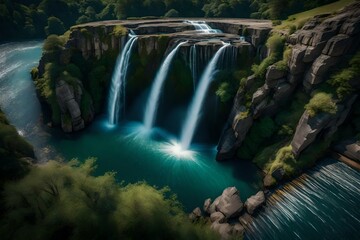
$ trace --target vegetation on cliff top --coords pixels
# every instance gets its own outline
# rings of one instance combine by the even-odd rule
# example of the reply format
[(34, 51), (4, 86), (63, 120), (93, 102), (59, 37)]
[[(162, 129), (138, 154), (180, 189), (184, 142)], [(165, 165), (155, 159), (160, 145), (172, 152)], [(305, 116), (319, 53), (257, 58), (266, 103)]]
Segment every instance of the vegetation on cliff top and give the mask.
[(66, 164), (54, 161), (50, 161), (44, 164), (32, 167), (27, 175), (18, 181), (6, 184), (3, 193), (6, 211), (0, 223), (0, 234), (5, 239), (26, 239), (30, 236), (34, 236), (38, 239), (123, 239), (218, 239), (217, 235), (204, 224), (192, 224), (182, 210), (180, 204), (173, 195), (169, 195), (169, 189), (157, 189), (144, 183), (131, 184), (126, 186), (117, 184), (115, 180), (115, 173), (109, 172), (101, 176), (95, 177), (91, 175), (96, 167), (94, 159), (88, 159), (82, 165), (74, 159)]
[[(52, 34), (62, 34), (73, 25), (94, 21), (114, 19), (122, 19), (147, 16), (168, 17), (233, 17), (267, 19), (285, 19), (288, 15), (306, 10), (329, 3), (336, 1), (334, 0), (304, 0), (300, 1), (274, 0), (235, 0), (231, 1), (215, 0), (150, 0), (146, 1), (130, 0), (121, 1), (117, 0), (84, 0), (80, 1), (58, 0), (4, 0), (0, 2), (0, 26), (2, 33), (0, 37), (0, 41), (18, 39), (42, 37)], [(350, 2), (350, 0), (343, 0), (340, 2)], [(339, 6), (335, 2), (335, 6)]]

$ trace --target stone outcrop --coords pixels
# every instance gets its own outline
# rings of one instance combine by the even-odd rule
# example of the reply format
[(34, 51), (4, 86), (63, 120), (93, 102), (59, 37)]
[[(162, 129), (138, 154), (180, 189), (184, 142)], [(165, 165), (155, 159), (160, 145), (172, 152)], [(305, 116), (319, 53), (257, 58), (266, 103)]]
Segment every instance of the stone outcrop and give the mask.
[(265, 203), (265, 195), (263, 191), (259, 191), (256, 195), (254, 195), (247, 199), (245, 203), (245, 207), (248, 213), (252, 215), (261, 205)]
[[(60, 107), (61, 113), (61, 119), (62, 129), (66, 132), (78, 131), (84, 128), (84, 121), (81, 116), (81, 113), (79, 105), (81, 100), (82, 92), (80, 85), (75, 89), (63, 80), (59, 80), (56, 86), (56, 95), (58, 103)], [(70, 117), (70, 119), (67, 118)]]
[(312, 143), (313, 143), (320, 132), (324, 133), (326, 137), (331, 137), (335, 133), (337, 129), (345, 120), (348, 115), (351, 108), (357, 97), (357, 95), (354, 95), (346, 101), (344, 105), (340, 104), (337, 105), (337, 113), (332, 115), (330, 114), (321, 112), (312, 117), (305, 111), (302, 116), (298, 123), (294, 136), (291, 142), (292, 151), (295, 156), (299, 156), (302, 151)]
[[(287, 64), (287, 71), (282, 67), (280, 68), (275, 64), (268, 67), (264, 81), (264, 85), (257, 89), (252, 96), (251, 104), (247, 116), (251, 119), (245, 118), (237, 119), (244, 104), (243, 96), (250, 87), (246, 86), (243, 92), (239, 91), (235, 98), (232, 110), (221, 137), (218, 146), (217, 160), (225, 160), (234, 157), (236, 150), (240, 147), (252, 125), (253, 120), (265, 116), (271, 116), (277, 113), (280, 108), (293, 93), (297, 89), (302, 88), (309, 94), (328, 77), (328, 72), (343, 60), (346, 54), (355, 52), (360, 47), (360, 3), (355, 3), (334, 14), (324, 14), (316, 16), (305, 24), (302, 29), (287, 37), (287, 46), (291, 48), (291, 54)], [(321, 114), (310, 119), (305, 111), (297, 126), (295, 134), (291, 143), (295, 156), (299, 156), (302, 150), (312, 144), (320, 132), (324, 132), (325, 136), (330, 136), (336, 131), (337, 127), (343, 123), (347, 115), (351, 105), (351, 100), (345, 100), (345, 104), (338, 103), (339, 112), (334, 116), (330, 116), (326, 114)], [(359, 81), (354, 81), (350, 83), (355, 89), (360, 87)], [(272, 183), (273, 177), (269, 175), (267, 183)]]
[(243, 208), (243, 204), (240, 197), (239, 192), (235, 187), (230, 187), (225, 189), (220, 197), (218, 204), (216, 206), (216, 210), (224, 214), (226, 218), (231, 218), (236, 216), (239, 215)]
[(360, 141), (357, 141), (353, 139), (351, 140), (346, 140), (336, 144), (334, 147), (334, 150), (339, 153), (353, 160), (360, 162)]
[(189, 215), (189, 219), (193, 221), (199, 220), (201, 218), (202, 214), (201, 209), (198, 207), (194, 209)]

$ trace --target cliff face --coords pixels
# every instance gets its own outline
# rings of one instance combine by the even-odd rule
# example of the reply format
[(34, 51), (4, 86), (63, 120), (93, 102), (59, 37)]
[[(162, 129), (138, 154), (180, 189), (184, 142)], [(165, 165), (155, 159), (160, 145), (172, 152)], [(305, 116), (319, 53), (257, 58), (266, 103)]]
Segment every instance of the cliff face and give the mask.
[[(61, 68), (51, 79), (52, 96), (40, 93), (44, 101), (51, 111), (51, 121), (53, 125), (61, 125), (64, 132), (69, 132), (81, 130), (87, 125), (91, 123), (97, 113), (104, 112), (109, 82), (112, 74), (116, 58), (123, 49), (128, 39), (128, 33), (131, 31), (139, 37), (131, 59), (134, 70), (129, 74), (129, 103), (135, 94), (149, 87), (154, 76), (164, 56), (180, 41), (186, 41), (179, 51), (179, 57), (185, 70), (192, 68), (191, 64), (196, 61), (196, 71), (200, 74), (213, 55), (222, 45), (221, 41), (231, 42), (233, 47), (230, 54), (233, 58), (239, 58), (243, 61), (252, 61), (261, 48), (263, 48), (267, 35), (271, 31), (270, 22), (266, 21), (236, 20), (210, 20), (209, 25), (222, 29), (223, 33), (205, 34), (194, 33), (194, 26), (183, 19), (173, 19), (171, 20), (156, 20), (110, 21), (90, 23), (72, 27), (63, 46), (55, 51), (45, 51), (39, 64), (38, 71), (35, 77), (39, 83), (49, 75), (49, 62)], [(246, 41), (241, 40), (238, 34), (246, 31)], [(196, 54), (192, 55), (191, 47), (195, 47)], [(227, 64), (233, 64), (229, 58)], [(70, 64), (72, 69), (67, 68)], [(193, 89), (189, 88), (188, 93)]]
[[(336, 69), (348, 67), (340, 65), (348, 61), (349, 57), (358, 51), (360, 40), (360, 4), (356, 3), (340, 11), (334, 15), (328, 14), (314, 17), (305, 24), (301, 29), (286, 38), (286, 47), (291, 54), (283, 68), (276, 64), (269, 66), (263, 79), (263, 85), (254, 92), (251, 98), (250, 106), (245, 107), (244, 96), (247, 88), (241, 88), (236, 96), (231, 114), (218, 146), (218, 161), (233, 157), (246, 138), (252, 128), (253, 122), (265, 117), (270, 117), (274, 119), (280, 118), (278, 113), (287, 108), (291, 115), (291, 100), (297, 94), (303, 94), (309, 99), (329, 86), (335, 88), (330, 81), (331, 75)], [(294, 158), (299, 159), (303, 151), (317, 142), (329, 139), (344, 122), (352, 111), (359, 92), (359, 78), (354, 76), (349, 78), (348, 84), (351, 91), (344, 96), (334, 98), (336, 112), (319, 111), (310, 115), (308, 110), (304, 110), (293, 132), (292, 136), (284, 137), (285, 141), (290, 144)], [(253, 76), (246, 79), (249, 84), (257, 77)]]

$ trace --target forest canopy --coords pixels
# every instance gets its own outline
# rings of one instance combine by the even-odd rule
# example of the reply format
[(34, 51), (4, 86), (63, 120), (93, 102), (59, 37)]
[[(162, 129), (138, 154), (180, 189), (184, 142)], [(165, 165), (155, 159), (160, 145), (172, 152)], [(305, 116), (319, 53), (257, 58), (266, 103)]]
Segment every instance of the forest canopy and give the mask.
[(65, 163), (50, 161), (44, 164), (31, 167), (30, 172), (23, 178), (15, 182), (10, 182), (4, 186), (2, 205), (7, 209), (0, 223), (0, 233), (3, 239), (28, 239), (30, 235), (32, 239), (218, 239), (217, 235), (204, 224), (192, 224), (182, 210), (179, 202), (170, 194), (168, 189), (157, 189), (142, 182), (124, 186), (116, 183), (115, 173), (111, 172), (96, 177), (91, 175), (96, 166), (95, 159), (89, 159), (81, 164), (75, 160)]
[(302, 1), (288, 0), (148, 0), (144, 1), (140, 0), (81, 0), (77, 1), (63, 0), (0, 0), (0, 26), (2, 33), (0, 37), (0, 41), (24, 38), (29, 38), (44, 37), (51, 34), (62, 34), (73, 25), (94, 21), (117, 19), (124, 19), (148, 16), (159, 17), (225, 17), (271, 19), (286, 19), (288, 15), (299, 12), (329, 3), (334, 2), (334, 0), (300, 0)]

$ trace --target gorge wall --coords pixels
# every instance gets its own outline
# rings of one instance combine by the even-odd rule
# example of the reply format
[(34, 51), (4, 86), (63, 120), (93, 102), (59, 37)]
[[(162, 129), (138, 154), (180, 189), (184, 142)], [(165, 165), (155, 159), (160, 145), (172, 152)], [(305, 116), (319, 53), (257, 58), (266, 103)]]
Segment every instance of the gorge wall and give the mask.
[[(74, 26), (64, 36), (60, 37), (60, 45), (47, 50), (45, 41), (44, 52), (39, 64), (38, 69), (33, 71), (33, 76), (38, 87), (39, 93), (50, 118), (51, 125), (60, 125), (65, 132), (77, 131), (82, 129), (93, 121), (95, 115), (104, 112), (109, 83), (117, 55), (122, 51), (130, 31), (138, 36), (136, 48), (131, 57), (131, 68), (128, 74), (127, 87), (127, 101), (130, 106), (145, 89), (149, 88), (162, 60), (173, 47), (180, 41), (188, 41), (180, 49), (175, 65), (169, 76), (169, 84), (176, 85), (175, 101), (180, 102), (190, 98), (189, 94), (192, 94), (191, 63), (191, 47), (196, 45), (196, 72), (201, 73), (204, 68), (214, 54), (222, 45), (222, 41), (230, 42), (233, 47), (227, 56), (239, 59), (236, 63), (232, 59), (224, 60), (224, 68), (232, 65), (240, 70), (244, 66), (250, 66), (257, 55), (266, 53), (265, 42), (271, 28), (270, 21), (244, 20), (208, 20), (209, 25), (219, 29), (224, 33), (199, 34), (186, 19), (171, 19), (166, 20), (137, 20), (97, 22)], [(244, 33), (246, 41), (242, 40), (239, 35)], [(174, 76), (180, 79), (174, 79)]]
[[(217, 160), (223, 160), (237, 156), (241, 158), (252, 158), (265, 172), (265, 186), (269, 186), (284, 178), (297, 173), (304, 167), (309, 166), (325, 151), (332, 141), (344, 138), (351, 138), (350, 142), (353, 158), (359, 160), (359, 134), (359, 127), (355, 122), (359, 121), (358, 100), (360, 86), (359, 65), (360, 19), (360, 3), (355, 3), (341, 10), (335, 14), (325, 14), (316, 16), (305, 23), (303, 27), (291, 35), (273, 32), (278, 38), (279, 44), (283, 40), (284, 52), (277, 63), (271, 59), (271, 53), (265, 61), (271, 62), (263, 75), (257, 73), (247, 78), (246, 83), (239, 89), (234, 101), (232, 110), (218, 146)], [(263, 152), (251, 154), (252, 147), (263, 147)], [(257, 81), (261, 87), (252, 88)], [(345, 124), (348, 134), (343, 133)], [(273, 129), (268, 135), (265, 130)], [(263, 135), (263, 139), (258, 140)]]

